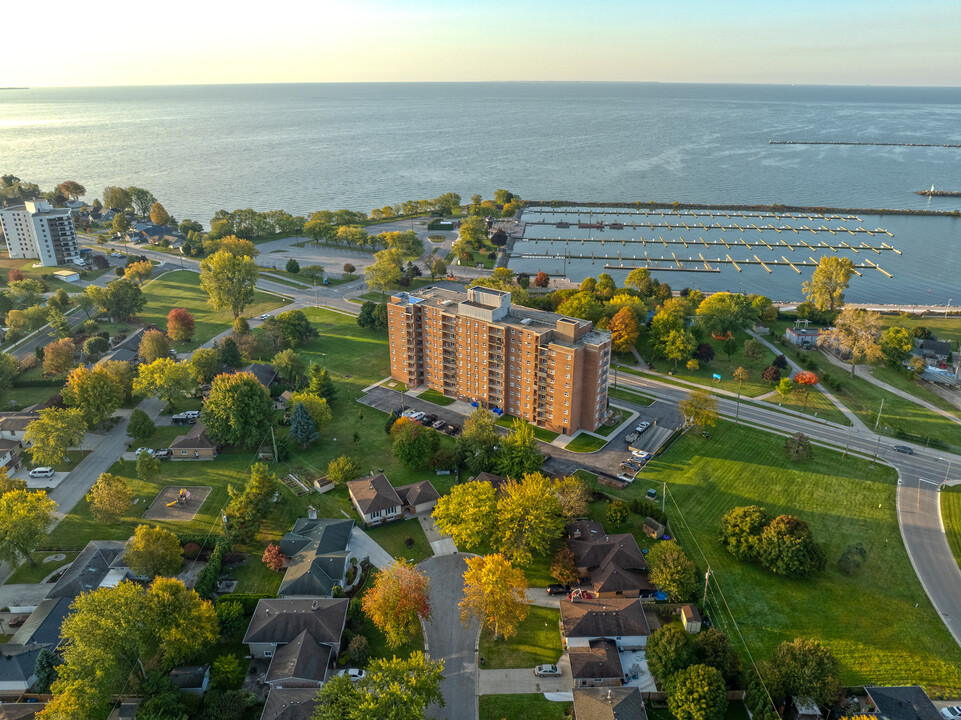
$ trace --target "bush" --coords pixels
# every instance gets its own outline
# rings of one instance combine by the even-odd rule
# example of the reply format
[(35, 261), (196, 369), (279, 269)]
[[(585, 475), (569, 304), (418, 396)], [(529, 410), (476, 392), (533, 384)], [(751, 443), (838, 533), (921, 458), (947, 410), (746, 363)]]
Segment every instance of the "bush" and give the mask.
[(300, 269), (300, 266), (297, 260), (293, 258), (289, 258), (287, 262), (285, 268), (288, 273), (295, 274), (299, 273)]
[(209, 598), (215, 590), (219, 579), (222, 567), (222, 558), (224, 553), (229, 549), (229, 545), (224, 541), (218, 541), (206, 565), (199, 575), (194, 589), (201, 598)]
[(245, 615), (243, 605), (237, 601), (229, 601), (217, 603), (215, 608), (218, 619), (221, 637), (229, 638), (241, 632), (245, 627)]
[(186, 559), (193, 560), (199, 555), (201, 548), (199, 544), (192, 542), (183, 545), (183, 554)]
[(345, 658), (348, 664), (355, 667), (365, 666), (369, 657), (369, 644), (366, 638), (362, 635), (354, 635), (347, 644), (347, 649), (345, 653)]
[(407, 549), (412, 549), (415, 543), (414, 538), (408, 535), (405, 539), (405, 545)]
[(215, 601), (215, 606), (219, 608), (221, 605), (229, 603), (236, 603), (240, 604), (245, 615), (249, 615), (253, 613), (259, 600), (276, 597), (270, 594), (244, 593), (230, 593), (219, 597)]

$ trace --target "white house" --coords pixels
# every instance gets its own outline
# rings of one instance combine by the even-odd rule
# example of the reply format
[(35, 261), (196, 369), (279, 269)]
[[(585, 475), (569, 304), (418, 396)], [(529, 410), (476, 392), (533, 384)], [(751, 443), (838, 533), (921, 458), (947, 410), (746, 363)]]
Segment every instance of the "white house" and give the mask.
[(403, 504), (397, 492), (383, 473), (372, 477), (367, 477), (347, 483), (351, 500), (358, 512), (363, 518), (366, 525), (378, 525), (403, 518)]
[(567, 649), (591, 647), (591, 642), (605, 638), (611, 639), (616, 643), (618, 650), (636, 650), (645, 648), (650, 634), (650, 627), (639, 598), (595, 598), (590, 600), (580, 599), (561, 599), (560, 605), (562, 642)]

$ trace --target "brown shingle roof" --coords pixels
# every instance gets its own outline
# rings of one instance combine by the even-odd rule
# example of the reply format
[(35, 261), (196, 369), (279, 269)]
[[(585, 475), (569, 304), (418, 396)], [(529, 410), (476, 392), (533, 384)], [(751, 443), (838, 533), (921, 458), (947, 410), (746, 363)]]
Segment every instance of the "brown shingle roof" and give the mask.
[(363, 514), (396, 508), (403, 504), (396, 490), (383, 473), (376, 476), (347, 482), (349, 491)]
[(606, 534), (599, 522), (581, 520), (569, 526), (567, 545), (574, 555), (578, 569), (589, 576), (596, 592), (622, 592), (630, 590), (653, 590), (653, 585), (646, 579), (647, 563), (632, 533)]
[(428, 479), (420, 482), (396, 488), (396, 492), (401, 499), (404, 505), (414, 506), (420, 504), (438, 500), (440, 496), (438, 492)]
[(169, 446), (170, 449), (216, 449), (217, 445), (214, 441), (209, 438), (205, 430), (205, 424), (201, 421), (197, 421), (186, 434), (177, 436)]
[(612, 598), (571, 601), (565, 598), (560, 601), (561, 624), (564, 637), (603, 637), (646, 636), (650, 634), (650, 627), (640, 601), (635, 598)]
[(589, 648), (576, 647), (570, 649), (569, 654), (573, 679), (588, 679), (619, 678), (623, 676), (623, 671), (616, 643), (612, 640), (605, 638), (590, 641)]
[(634, 687), (627, 687), (615, 688), (604, 687), (602, 688), (574, 688), (573, 693), (574, 709), (576, 720), (647, 720), (646, 710), (638, 688)]

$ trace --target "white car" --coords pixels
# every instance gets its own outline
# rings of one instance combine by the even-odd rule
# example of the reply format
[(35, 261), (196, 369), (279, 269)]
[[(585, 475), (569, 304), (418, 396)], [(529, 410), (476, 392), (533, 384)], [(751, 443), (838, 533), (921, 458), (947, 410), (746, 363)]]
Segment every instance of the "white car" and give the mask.
[(149, 456), (153, 456), (154, 452), (152, 449), (145, 447), (141, 447), (137, 449), (135, 455), (139, 456), (141, 452), (146, 452)]
[(264, 321), (271, 317), (269, 314), (264, 314), (257, 316), (257, 319)]
[(363, 669), (357, 669), (352, 668), (348, 669), (345, 669), (338, 672), (338, 676), (345, 676), (349, 678), (352, 682), (356, 682), (364, 678), (366, 674)]
[(941, 709), (941, 713), (943, 717), (947, 720), (958, 720), (961, 716), (961, 706), (950, 706)]
[(38, 467), (28, 472), (29, 478), (47, 478), (51, 477), (56, 473), (52, 467)]
[(201, 414), (200, 410), (189, 410), (182, 413), (183, 416), (189, 419), (199, 419)]
[(112, 256), (110, 257), (119, 258), (123, 258), (124, 254), (120, 252), (113, 252), (109, 254)]
[(425, 416), (426, 418), (426, 413), (424, 412), (417, 412), (413, 414), (415, 415), (410, 416), (412, 420), (420, 422), (418, 421), (422, 420)]

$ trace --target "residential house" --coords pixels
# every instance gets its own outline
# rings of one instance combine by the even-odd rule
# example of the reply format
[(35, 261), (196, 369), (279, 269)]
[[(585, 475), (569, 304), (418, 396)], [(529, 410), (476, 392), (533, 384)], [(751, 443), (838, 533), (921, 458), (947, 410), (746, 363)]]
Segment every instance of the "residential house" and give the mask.
[(816, 346), (818, 339), (824, 330), (817, 328), (805, 328), (788, 328), (785, 332), (784, 336), (786, 340), (796, 346), (803, 348), (810, 348)]
[(481, 472), (475, 477), (470, 478), (470, 481), (489, 482), (496, 492), (498, 492), (508, 480), (508, 478), (490, 473), (486, 472)]
[(133, 575), (123, 560), (126, 543), (119, 541), (90, 541), (74, 562), (63, 573), (60, 578), (47, 594), (46, 599), (61, 598), (74, 598), (82, 593), (102, 587), (114, 586), (123, 580)]
[(619, 534), (607, 534), (600, 523), (583, 519), (567, 527), (568, 534), (567, 545), (574, 555), (576, 566), (581, 577), (587, 578), (598, 597), (641, 597), (651, 595), (655, 590), (647, 575), (647, 563), (633, 535), (629, 533)]
[(397, 520), (402, 518), (402, 502), (397, 492), (384, 474), (347, 482), (350, 497), (353, 504), (368, 526), (373, 526)]
[(243, 368), (241, 372), (247, 372), (253, 374), (261, 384), (268, 389), (276, 382), (278, 375), (276, 368), (270, 364), (262, 363), (253, 363)]
[(887, 720), (943, 720), (938, 710), (927, 695), (921, 686), (906, 686), (884, 687), (866, 686), (865, 689), (870, 703), (874, 705), (876, 715)]
[(591, 640), (587, 647), (570, 648), (569, 656), (574, 688), (592, 687), (621, 686), (624, 674), (616, 642), (606, 638)]
[(693, 634), (700, 632), (702, 625), (702, 620), (696, 607), (689, 604), (681, 607), (681, 616), (682, 622), (686, 631)]
[(98, 221), (104, 223), (112, 222), (116, 215), (117, 215), (118, 211), (114, 209), (100, 209)]
[(169, 674), (169, 678), (178, 689), (183, 693), (202, 696), (206, 691), (210, 682), (210, 667), (209, 666), (179, 666), (172, 669)]
[(39, 645), (31, 645), (27, 646), (8, 644), (0, 644), (0, 692), (9, 692), (14, 693), (25, 692), (31, 688), (37, 679), (34, 670), (37, 657), (43, 646)]
[(32, 720), (46, 707), (46, 703), (42, 702), (16, 702), (0, 704), (0, 720)]
[(349, 543), (354, 521), (347, 519), (312, 519), (298, 518), (292, 531), (284, 535), (279, 544), (280, 552), (291, 560), (278, 592), (281, 597), (315, 596), (330, 597), (335, 585), (343, 586), (349, 555)]
[(572, 599), (563, 598), (560, 602), (560, 624), (563, 646), (570, 649), (587, 647), (593, 641), (602, 638), (612, 638), (620, 650), (635, 650), (645, 648), (651, 631), (649, 623), (640, 600), (636, 598), (614, 598)]
[(279, 648), (293, 641), (307, 629), (316, 642), (331, 645), (332, 657), (338, 656), (349, 601), (345, 598), (335, 599), (318, 598), (308, 599), (271, 598), (259, 600), (247, 629), (243, 642), (248, 645), (252, 657), (272, 659)]
[(605, 688), (577, 688), (573, 689), (574, 715), (575, 720), (647, 720), (646, 709), (638, 688), (634, 687), (625, 687), (617, 688), (607, 687)]
[(281, 410), (286, 409), (293, 396), (292, 390), (286, 390), (274, 399), (274, 410)]
[(404, 512), (414, 515), (418, 515), (430, 513), (436, 505), (440, 495), (428, 479), (420, 482), (396, 488), (397, 494), (401, 500)]
[(0, 438), (0, 468), (4, 469), (11, 475), (22, 466), (22, 456), (23, 444), (21, 440)]
[(38, 645), (54, 650), (62, 643), (61, 626), (64, 620), (70, 612), (70, 606), (73, 601), (73, 597), (64, 596), (42, 600), (24, 624), (19, 627), (9, 641), (10, 646), (17, 645), (23, 646)]
[(922, 357), (925, 359), (926, 363), (935, 367), (946, 368), (949, 356), (951, 355), (951, 343), (946, 341), (941, 341), (933, 336), (920, 341), (919, 348)]
[(140, 343), (146, 330), (145, 328), (140, 328), (129, 336), (116, 344), (104, 355), (100, 359), (97, 364), (101, 364), (110, 361), (118, 361), (130, 363), (134, 363), (138, 360)]
[(169, 446), (172, 460), (211, 460), (217, 457), (218, 451), (218, 445), (206, 433), (205, 425), (201, 420), (192, 425), (188, 433), (176, 437)]
[(0, 413), (0, 438), (11, 440), (23, 441), (25, 430), (30, 423), (39, 418), (39, 411), (46, 406), (41, 404), (36, 404), (20, 410), (8, 412)]
[(332, 645), (318, 641), (306, 628), (286, 644), (277, 648), (264, 678), (265, 682), (273, 688), (317, 688), (322, 685), (332, 661), (336, 659)]
[(271, 690), (267, 698), (260, 720), (311, 720), (317, 703), (317, 688), (276, 688)]

